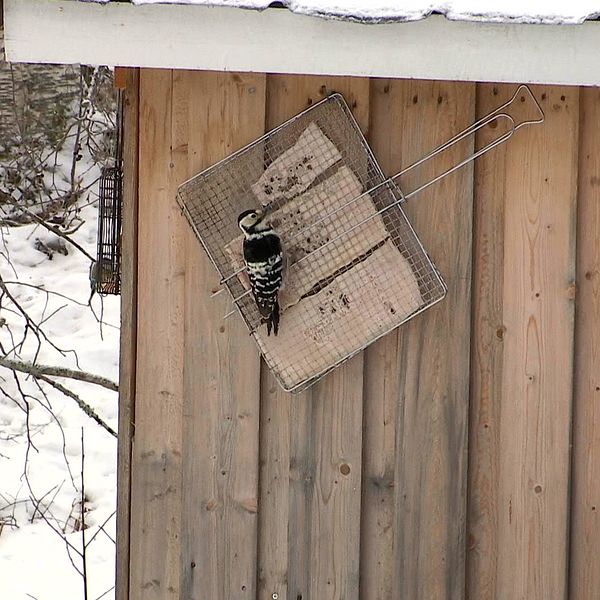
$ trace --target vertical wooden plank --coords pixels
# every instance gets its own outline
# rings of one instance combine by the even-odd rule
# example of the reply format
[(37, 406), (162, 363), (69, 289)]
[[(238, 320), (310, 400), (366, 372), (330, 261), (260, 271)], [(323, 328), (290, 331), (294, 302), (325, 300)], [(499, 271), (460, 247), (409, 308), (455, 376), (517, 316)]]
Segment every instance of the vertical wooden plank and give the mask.
[(313, 393), (312, 436), (312, 461), (315, 466), (314, 488), (311, 492), (311, 517), (308, 524), (313, 545), (309, 564), (311, 576), (308, 598), (320, 598), (335, 600), (359, 600), (361, 481), (362, 423), (362, 399), (363, 391), (362, 370), (363, 356), (359, 356), (317, 384)]
[(117, 89), (122, 90), (126, 90), (129, 77), (129, 73), (131, 69), (128, 67), (115, 67), (113, 74), (113, 86)]
[[(355, 357), (315, 385), (312, 394), (310, 443), (304, 464), (314, 467), (314, 475), (307, 469), (310, 479), (305, 478), (299, 498), (310, 511), (308, 521), (298, 521), (297, 526), (309, 529), (311, 544), (308, 563), (310, 578), (308, 582), (304, 580), (305, 574), (295, 569), (293, 559), (289, 569), (292, 598), (321, 598), (325, 600), (359, 600), (359, 592), (362, 427), (363, 359), (362, 354)], [(299, 84), (309, 84), (311, 92), (305, 96), (317, 100), (316, 91), (321, 95), (336, 91), (343, 94), (363, 132), (368, 135), (369, 95), (369, 80), (364, 78), (307, 78)], [(292, 447), (292, 461), (296, 452), (304, 454), (304, 439), (296, 439)], [(294, 581), (310, 585), (304, 594), (294, 589)], [(294, 548), (290, 545), (290, 557), (295, 556)], [(310, 508), (306, 506), (310, 498)]]
[[(498, 399), (502, 397), (502, 366), (504, 333), (502, 296), (503, 282), (505, 187), (506, 158), (511, 149), (512, 141), (477, 159), (475, 166), (475, 197), (482, 200), (475, 202), (473, 224), (474, 237), (473, 246), (471, 401), (469, 436), (469, 491), (467, 583), (469, 597), (491, 600), (496, 598), (498, 547), (498, 505), (500, 406)], [(479, 84), (477, 91), (478, 116), (485, 114), (510, 97), (510, 87), (503, 88), (501, 97), (495, 84)], [(494, 122), (481, 130), (477, 137), (478, 148), (492, 141), (498, 136), (498, 124)]]
[[(394, 501), (396, 493), (395, 468), (397, 458), (398, 420), (398, 410), (401, 399), (400, 380), (400, 357), (398, 343), (398, 330), (391, 333), (365, 350), (364, 377), (363, 464), (361, 535), (360, 598), (368, 600), (391, 600), (400, 594), (397, 578), (394, 574), (396, 566), (394, 562), (394, 536), (398, 527)], [(390, 176), (402, 169), (402, 102), (404, 82), (373, 79), (371, 84), (370, 121), (369, 142), (384, 172)]]
[[(398, 343), (398, 332), (392, 332), (365, 350), (364, 384), (363, 469), (361, 535), (360, 599), (368, 600), (389, 600), (399, 597), (398, 581), (394, 575), (394, 535), (398, 527), (394, 501), (396, 492), (395, 469), (398, 436), (397, 427), (398, 410), (401, 402), (399, 376), (401, 370)], [(376, 156), (380, 157), (382, 166), (386, 172), (390, 173), (385, 152), (379, 153), (377, 147), (381, 143), (373, 136), (373, 145)]]
[(600, 544), (600, 348), (600, 241), (600, 140), (598, 133), (600, 118), (600, 90), (596, 88), (580, 89), (581, 98), (577, 248), (577, 285), (574, 402), (572, 497), (571, 502), (571, 522), (570, 599), (575, 600), (592, 600), (598, 597), (600, 586), (600, 570), (598, 566), (598, 550)]
[[(240, 319), (221, 320), (228, 308), (225, 297), (211, 298), (211, 291), (218, 286), (218, 276), (189, 227), (184, 234), (186, 252), (185, 321), (183, 336), (185, 347), (184, 376), (184, 478), (182, 542), (182, 597), (214, 600), (255, 599), (256, 592), (257, 515), (258, 493), (258, 444), (260, 364), (257, 348)], [(264, 132), (265, 96), (265, 76), (254, 74), (180, 72), (181, 85), (187, 88), (189, 107), (189, 137), (188, 141), (189, 175), (196, 173), (258, 137)]]
[[(358, 355), (303, 394), (292, 396), (279, 390), (269, 374), (264, 373), (261, 406), (261, 480), (259, 550), (259, 598), (270, 600), (275, 592), (280, 600), (338, 599), (359, 600), (359, 547), (362, 404), (362, 355)], [(349, 103), (363, 131), (367, 130), (369, 92), (367, 79), (285, 75), (268, 77), (267, 128), (274, 127), (334, 91), (341, 92)]]
[[(446, 299), (368, 350), (366, 362), (363, 523), (362, 599), (413, 598), (460, 599), (464, 598), (464, 563), (467, 427), (469, 372), (469, 345), (471, 250), (472, 170), (469, 166), (415, 197), (405, 208), (423, 244), (442, 273), (449, 287)], [(393, 172), (410, 164), (472, 122), (475, 108), (474, 85), (468, 84), (374, 80), (372, 87), (371, 110), (371, 142), (386, 171)], [(400, 182), (406, 193), (471, 152), (472, 142), (464, 144)]]
[[(573, 335), (576, 175), (578, 123), (578, 90), (574, 88), (540, 87), (534, 89), (546, 112), (545, 124), (523, 130), (487, 160), (498, 160), (496, 167), (477, 171), (477, 205), (486, 203), (504, 213), (498, 218), (478, 212), (476, 238), (482, 251), (475, 274), (474, 355), (470, 512), (469, 598), (503, 600), (561, 600), (565, 598), (568, 530), (568, 495)], [(482, 114), (511, 95), (514, 86), (482, 86), (479, 97)], [(502, 251), (489, 245), (499, 236), (502, 221)], [(499, 308), (493, 295), (501, 294), (503, 307)], [(502, 284), (491, 282), (497, 276)]]
[(121, 316), (119, 378), (119, 410), (117, 468), (117, 506), (116, 525), (117, 531), (115, 600), (127, 600), (129, 596), (129, 558), (131, 467), (131, 457), (135, 402), (137, 323), (137, 266), (138, 156), (139, 114), (139, 69), (126, 69), (124, 74), (125, 86), (123, 93), (123, 117), (124, 133), (123, 166), (124, 175), (123, 190), (121, 282)]
[(572, 374), (574, 281), (575, 275), (575, 221), (577, 168), (578, 92), (577, 88), (537, 88), (538, 93), (546, 93), (546, 121), (543, 127), (526, 130), (510, 149), (506, 174), (505, 240), (503, 301), (505, 326), (500, 439), (501, 453), (500, 472), (499, 585), (497, 594), (499, 599), (560, 600), (566, 595), (566, 575)]
[[(258, 524), (258, 600), (272, 600), (272, 596), (275, 592), (280, 600), (287, 600), (289, 547), (288, 546), (288, 522), (290, 515), (290, 491), (294, 485), (291, 479), (291, 469), (290, 456), (292, 432), (304, 439), (304, 445), (308, 443), (307, 438), (306, 419), (299, 419), (299, 410), (308, 407), (311, 401), (311, 391), (301, 393), (293, 397), (282, 391), (263, 363), (262, 370), (260, 424), (259, 519)], [(297, 554), (291, 558), (299, 564), (299, 569), (308, 570), (303, 560), (305, 555)], [(293, 523), (289, 523), (289, 534), (296, 543), (301, 542), (298, 538), (303, 532), (294, 532)], [(294, 421), (291, 423), (291, 408), (294, 403), (298, 409), (294, 413)]]
[(149, 599), (179, 598), (180, 591), (181, 461), (182, 436), (181, 415), (183, 400), (183, 298), (184, 270), (183, 235), (185, 224), (175, 201), (178, 179), (174, 171), (175, 160), (171, 149), (173, 104), (172, 103), (172, 71), (143, 69), (140, 74), (139, 192), (138, 233), (138, 299), (135, 433), (132, 452), (131, 532), (130, 549), (130, 598)]

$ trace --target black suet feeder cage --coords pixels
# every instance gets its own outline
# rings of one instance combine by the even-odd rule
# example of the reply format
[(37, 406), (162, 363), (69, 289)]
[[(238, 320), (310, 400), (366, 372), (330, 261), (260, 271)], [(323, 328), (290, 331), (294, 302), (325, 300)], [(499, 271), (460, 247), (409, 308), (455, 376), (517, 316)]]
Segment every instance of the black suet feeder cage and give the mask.
[(121, 282), (121, 239), (123, 192), (123, 140), (122, 93), (119, 89), (118, 97), (117, 117), (114, 142), (114, 166), (106, 166), (102, 168), (99, 187), (99, 204), (97, 250), (97, 257), (90, 270), (91, 288), (101, 295), (111, 294), (116, 295), (120, 294)]

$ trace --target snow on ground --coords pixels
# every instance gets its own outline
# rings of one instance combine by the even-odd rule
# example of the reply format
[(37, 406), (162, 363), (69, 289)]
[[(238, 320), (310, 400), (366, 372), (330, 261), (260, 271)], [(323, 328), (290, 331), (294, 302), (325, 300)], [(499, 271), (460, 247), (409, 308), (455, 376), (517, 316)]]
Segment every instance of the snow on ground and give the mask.
[[(75, 600), (84, 597), (82, 579), (71, 563), (65, 542), (34, 509), (30, 496), (43, 499), (40, 505), (46, 517), (74, 548), (81, 550), (80, 510), (81, 480), (81, 428), (84, 432), (85, 448), (86, 539), (96, 538), (88, 545), (87, 568), (90, 600), (95, 600), (114, 585), (116, 466), (117, 440), (82, 412), (73, 400), (41, 382), (48, 395), (48, 405), (33, 381), (21, 376), (24, 391), (35, 397), (30, 400), (29, 427), (32, 445), (26, 462), (31, 491), (23, 476), (27, 453), (26, 415), (6, 394), (23, 403), (11, 372), (0, 367), (0, 520), (6, 524), (0, 531), (0, 600)], [(63, 355), (44, 342), (37, 358), (39, 364), (77, 368), (118, 381), (119, 317), (119, 297), (104, 298), (104, 322), (102, 329), (87, 303), (90, 293), (88, 276), (89, 260), (68, 243), (68, 256), (56, 252), (51, 260), (34, 247), (36, 237), (49, 242), (54, 236), (38, 225), (3, 229), (0, 241), (0, 272), (10, 291), (35, 320), (45, 319), (44, 331), (57, 347), (77, 352)], [(54, 378), (90, 404), (113, 429), (117, 429), (117, 394), (103, 387), (61, 378)], [(97, 207), (90, 205), (80, 210), (84, 223), (72, 237), (94, 257), (97, 229)], [(18, 339), (22, 320), (3, 299), (0, 314), (8, 322), (0, 328), (0, 341), (5, 349), (13, 344), (7, 326), (11, 326), (13, 336)], [(21, 359), (32, 360), (37, 349), (31, 334)], [(96, 294), (92, 302), (95, 312), (100, 315), (100, 299)], [(81, 569), (81, 560), (73, 549), (70, 558)], [(46, 294), (41, 290), (51, 290), (67, 297)], [(102, 599), (114, 599), (114, 592), (110, 590)], [(12, 266), (3, 258), (8, 252)], [(99, 527), (108, 519), (103, 533)], [(15, 527), (9, 525), (13, 515)]]

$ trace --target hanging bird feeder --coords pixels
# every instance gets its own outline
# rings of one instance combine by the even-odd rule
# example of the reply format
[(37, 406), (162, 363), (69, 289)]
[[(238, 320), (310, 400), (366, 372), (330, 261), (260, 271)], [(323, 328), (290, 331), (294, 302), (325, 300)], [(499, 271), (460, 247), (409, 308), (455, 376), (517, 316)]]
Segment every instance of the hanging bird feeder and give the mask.
[[(509, 139), (521, 126), (544, 122), (543, 110), (527, 86), (521, 86), (507, 102), (391, 178), (385, 176), (341, 94), (333, 94), (180, 186), (178, 193), (179, 204), (218, 273), (224, 286), (278, 382), (286, 391), (297, 392), (313, 384), (318, 379), (383, 336), (444, 298), (447, 287), (404, 213), (402, 203), (455, 170)], [(279, 299), (282, 314), (278, 337), (268, 336), (249, 287), (242, 256), (242, 236), (237, 226), (237, 215), (250, 208), (267, 208), (271, 223), (281, 238), (287, 263)], [(396, 183), (401, 177), (494, 121), (503, 123), (495, 139), (449, 169), (407, 194)]]
[(102, 295), (112, 294), (116, 295), (120, 294), (121, 278), (121, 243), (123, 188), (123, 111), (122, 93), (119, 89), (118, 94), (117, 117), (114, 145), (114, 160), (112, 166), (106, 166), (102, 168), (99, 183), (99, 203), (97, 249), (97, 257), (90, 270), (90, 280), (93, 290)]

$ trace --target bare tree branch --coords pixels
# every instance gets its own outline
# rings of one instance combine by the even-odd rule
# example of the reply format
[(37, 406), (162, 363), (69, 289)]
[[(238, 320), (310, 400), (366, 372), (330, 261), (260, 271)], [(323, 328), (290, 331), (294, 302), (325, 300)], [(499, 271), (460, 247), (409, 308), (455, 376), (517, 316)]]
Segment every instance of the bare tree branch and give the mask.
[(10, 359), (5, 357), (0, 357), (0, 366), (13, 370), (29, 374), (39, 379), (41, 375), (67, 378), (77, 380), (101, 386), (112, 391), (119, 391), (118, 385), (107, 378), (90, 373), (67, 368), (33, 364), (32, 363)]

